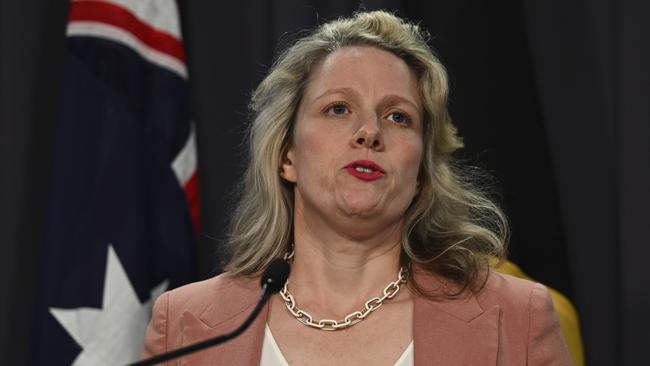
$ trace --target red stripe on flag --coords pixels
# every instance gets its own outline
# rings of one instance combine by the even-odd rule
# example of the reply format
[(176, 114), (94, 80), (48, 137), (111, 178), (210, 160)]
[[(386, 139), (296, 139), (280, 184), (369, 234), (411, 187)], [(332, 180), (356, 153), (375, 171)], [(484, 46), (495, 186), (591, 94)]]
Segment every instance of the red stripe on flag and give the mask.
[(199, 238), (200, 232), (200, 204), (198, 186), (198, 181), (197, 174), (198, 173), (194, 172), (191, 177), (186, 183), (184, 187), (185, 195), (189, 210), (192, 223), (195, 233), (197, 239)]
[(89, 1), (73, 2), (70, 10), (69, 21), (93, 21), (107, 24), (124, 29), (136, 37), (150, 47), (158, 51), (169, 55), (185, 63), (185, 57), (182, 44), (179, 40), (167, 33), (158, 30), (143, 22), (127, 9), (113, 4), (97, 1)]

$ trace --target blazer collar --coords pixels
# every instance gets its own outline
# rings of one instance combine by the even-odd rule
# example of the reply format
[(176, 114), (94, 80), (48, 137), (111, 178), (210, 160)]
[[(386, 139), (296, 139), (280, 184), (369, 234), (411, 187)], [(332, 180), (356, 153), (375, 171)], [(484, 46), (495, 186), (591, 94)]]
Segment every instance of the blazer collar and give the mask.
[[(414, 301), (413, 330), (415, 365), (496, 365), (498, 361), (499, 337), (499, 328), (501, 309), (497, 305), (484, 310), (473, 295), (467, 295), (458, 299), (448, 300), (430, 300), (416, 295)], [(257, 278), (250, 279), (226, 275), (212, 290), (211, 300), (198, 315), (187, 311), (182, 314), (182, 346), (189, 345), (216, 336), (230, 332), (244, 322), (258, 301), (261, 292)], [(259, 365), (268, 310), (267, 304), (250, 327), (240, 336), (224, 344), (185, 357), (177, 364), (184, 365)], [(441, 293), (451, 285), (439, 276), (432, 276), (416, 269), (413, 273), (414, 278), (422, 288), (433, 293)]]

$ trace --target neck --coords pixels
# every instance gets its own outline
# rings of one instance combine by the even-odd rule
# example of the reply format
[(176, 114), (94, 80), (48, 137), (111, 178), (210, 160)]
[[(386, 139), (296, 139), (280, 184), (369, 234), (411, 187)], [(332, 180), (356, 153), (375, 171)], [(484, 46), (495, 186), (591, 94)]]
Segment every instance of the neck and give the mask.
[(341, 235), (335, 230), (328, 230), (321, 225), (307, 224), (302, 215), (296, 215), (294, 253), (291, 275), (288, 287), (301, 307), (312, 312), (313, 316), (334, 318), (341, 317), (362, 307), (366, 301), (375, 296), (381, 296), (383, 289), (391, 282), (397, 279), (400, 266), (399, 262), (401, 250), (400, 242), (401, 224), (379, 229), (375, 235), (367, 237), (354, 237), (350, 235)]

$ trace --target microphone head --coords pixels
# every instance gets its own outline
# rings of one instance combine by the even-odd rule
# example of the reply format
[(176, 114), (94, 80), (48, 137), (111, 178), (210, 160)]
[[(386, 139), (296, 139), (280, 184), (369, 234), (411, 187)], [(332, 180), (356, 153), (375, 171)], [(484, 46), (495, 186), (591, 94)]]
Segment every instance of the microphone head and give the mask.
[(267, 293), (271, 294), (279, 292), (282, 288), (287, 280), (290, 272), (290, 267), (288, 263), (284, 260), (279, 258), (274, 259), (263, 273), (261, 277), (261, 284), (262, 288), (266, 290)]

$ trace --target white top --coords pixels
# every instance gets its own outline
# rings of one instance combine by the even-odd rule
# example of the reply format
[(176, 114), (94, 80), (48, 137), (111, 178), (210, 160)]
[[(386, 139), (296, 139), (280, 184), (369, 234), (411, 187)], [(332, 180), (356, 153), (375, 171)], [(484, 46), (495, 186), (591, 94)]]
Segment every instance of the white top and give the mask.
[[(265, 333), (261, 357), (260, 366), (289, 366), (286, 360), (280, 350), (273, 336), (268, 323), (265, 327)], [(404, 352), (393, 366), (414, 366), (414, 360), (413, 341), (411, 341)]]

